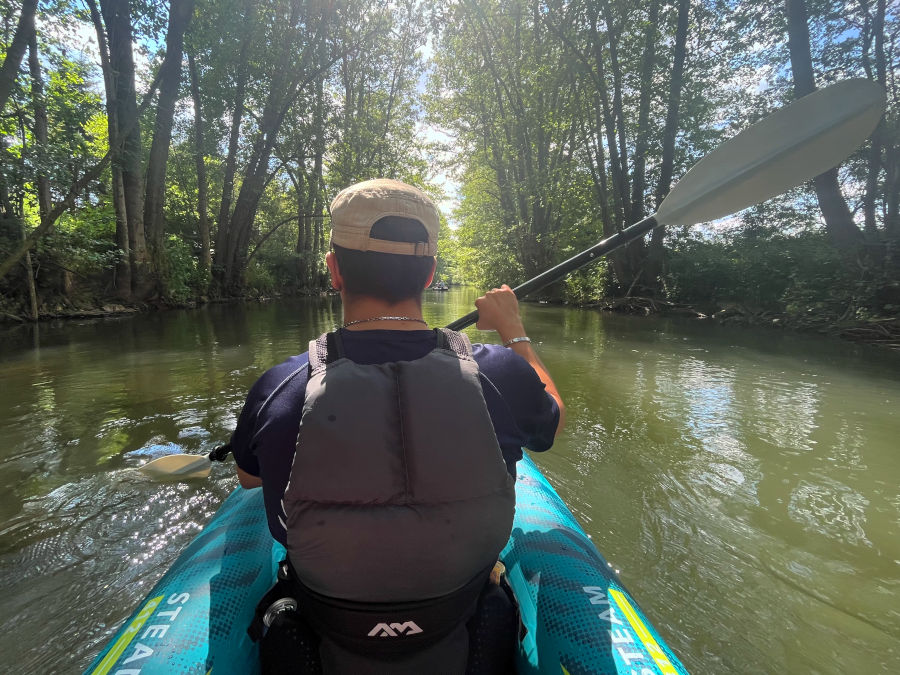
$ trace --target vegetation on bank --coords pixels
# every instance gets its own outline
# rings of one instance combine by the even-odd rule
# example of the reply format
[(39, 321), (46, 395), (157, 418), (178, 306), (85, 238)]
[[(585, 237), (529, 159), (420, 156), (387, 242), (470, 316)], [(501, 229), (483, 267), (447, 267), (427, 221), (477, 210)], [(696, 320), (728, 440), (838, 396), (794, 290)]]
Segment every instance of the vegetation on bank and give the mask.
[[(663, 228), (547, 292), (557, 300), (643, 311), (675, 305), (728, 319), (814, 328), (892, 344), (900, 343), (900, 81), (900, 13), (884, 0), (786, 0), (782, 3), (600, 0), (473, 0), (311, 3), (294, 0), (89, 0), (83, 3), (0, 0), (0, 141), (0, 315), (23, 318), (193, 303), (233, 297), (318, 293), (328, 288), (322, 257), (328, 245), (328, 203), (341, 187), (376, 175), (400, 178), (454, 203), (439, 251), (439, 278), (481, 286), (526, 279), (651, 213), (683, 171), (720, 142), (791, 99), (837, 79), (865, 76), (885, 86), (889, 111), (869, 142), (840, 168), (787, 195), (720, 223), (688, 229)], [(447, 175), (459, 188), (441, 189)]]

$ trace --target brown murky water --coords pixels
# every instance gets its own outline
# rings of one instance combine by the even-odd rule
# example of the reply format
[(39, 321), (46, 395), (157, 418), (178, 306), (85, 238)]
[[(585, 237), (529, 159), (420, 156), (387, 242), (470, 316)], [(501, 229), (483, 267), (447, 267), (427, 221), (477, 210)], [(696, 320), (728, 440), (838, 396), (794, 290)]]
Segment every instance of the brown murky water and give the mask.
[[(612, 316), (568, 308), (528, 305), (523, 309), (529, 331), (568, 403), (569, 427), (554, 449), (537, 460), (683, 662), (695, 673), (894, 673), (900, 664), (900, 356), (871, 348), (771, 331), (724, 329), (710, 324)], [(75, 672), (84, 667), (236, 484), (229, 466), (216, 466), (209, 481), (175, 484), (153, 483), (133, 470), (143, 461), (133, 451), (168, 445), (179, 452), (203, 452), (229, 436), (249, 385), (269, 366), (304, 349), (309, 339), (339, 321), (338, 302), (325, 299), (223, 306), (126, 318), (2, 329), (0, 336), (0, 482), (0, 652), (15, 672)], [(426, 317), (438, 326), (470, 310), (474, 290), (427, 294)], [(473, 330), (473, 340), (492, 339)]]

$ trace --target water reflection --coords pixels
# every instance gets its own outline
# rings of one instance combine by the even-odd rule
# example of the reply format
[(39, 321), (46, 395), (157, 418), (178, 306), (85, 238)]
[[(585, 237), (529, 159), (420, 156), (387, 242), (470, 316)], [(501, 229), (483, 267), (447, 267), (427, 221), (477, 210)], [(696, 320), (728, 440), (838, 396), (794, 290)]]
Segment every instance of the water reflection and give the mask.
[[(572, 435), (540, 461), (609, 558), (622, 567), (625, 579), (654, 617), (665, 616), (661, 630), (697, 672), (880, 672), (887, 662), (900, 666), (900, 622), (893, 599), (898, 588), (897, 528), (900, 518), (896, 497), (900, 468), (893, 448), (899, 428), (896, 402), (900, 387), (896, 357), (873, 352), (866, 359), (856, 347), (773, 335), (723, 331), (707, 325), (653, 323), (603, 316), (604, 332), (596, 336), (571, 334), (576, 317), (555, 332), (548, 324), (546, 344), (567, 346), (556, 357), (553, 347), (547, 364), (566, 373), (560, 386), (570, 404)], [(822, 639), (842, 646), (821, 648)], [(887, 440), (886, 428), (893, 428), (894, 440)]]

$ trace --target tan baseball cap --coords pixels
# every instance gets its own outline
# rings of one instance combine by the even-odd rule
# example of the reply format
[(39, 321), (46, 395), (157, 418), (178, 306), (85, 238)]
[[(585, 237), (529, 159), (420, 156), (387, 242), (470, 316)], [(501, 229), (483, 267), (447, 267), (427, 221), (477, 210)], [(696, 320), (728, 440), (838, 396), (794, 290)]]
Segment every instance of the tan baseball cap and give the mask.
[[(437, 209), (429, 197), (418, 188), (393, 179), (374, 179), (355, 184), (341, 191), (335, 198), (330, 206), (332, 227), (331, 243), (348, 249), (405, 255), (432, 256), (437, 255), (437, 243), (440, 224)], [(387, 215), (417, 220), (423, 225), (428, 237), (427, 242), (402, 242), (371, 238), (370, 233), (373, 225)]]

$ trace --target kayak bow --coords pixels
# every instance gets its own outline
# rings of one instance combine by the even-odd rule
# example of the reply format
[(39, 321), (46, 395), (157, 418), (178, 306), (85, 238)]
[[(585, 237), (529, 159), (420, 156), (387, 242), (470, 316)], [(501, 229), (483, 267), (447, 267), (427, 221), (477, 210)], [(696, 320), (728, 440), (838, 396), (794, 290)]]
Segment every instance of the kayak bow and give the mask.
[[(677, 675), (687, 672), (642, 611), (536, 465), (527, 456), (518, 463), (516, 516), (511, 537), (500, 556), (520, 606), (522, 625), (517, 660), (517, 673), (567, 675), (586, 673), (610, 674)], [(90, 675), (120, 674), (167, 675), (171, 673), (242, 674), (259, 672), (258, 651), (246, 632), (258, 601), (274, 582), (277, 564), (285, 555), (284, 548), (272, 539), (267, 527), (261, 489), (237, 489), (226, 499), (211, 521), (183, 552), (87, 670)]]

